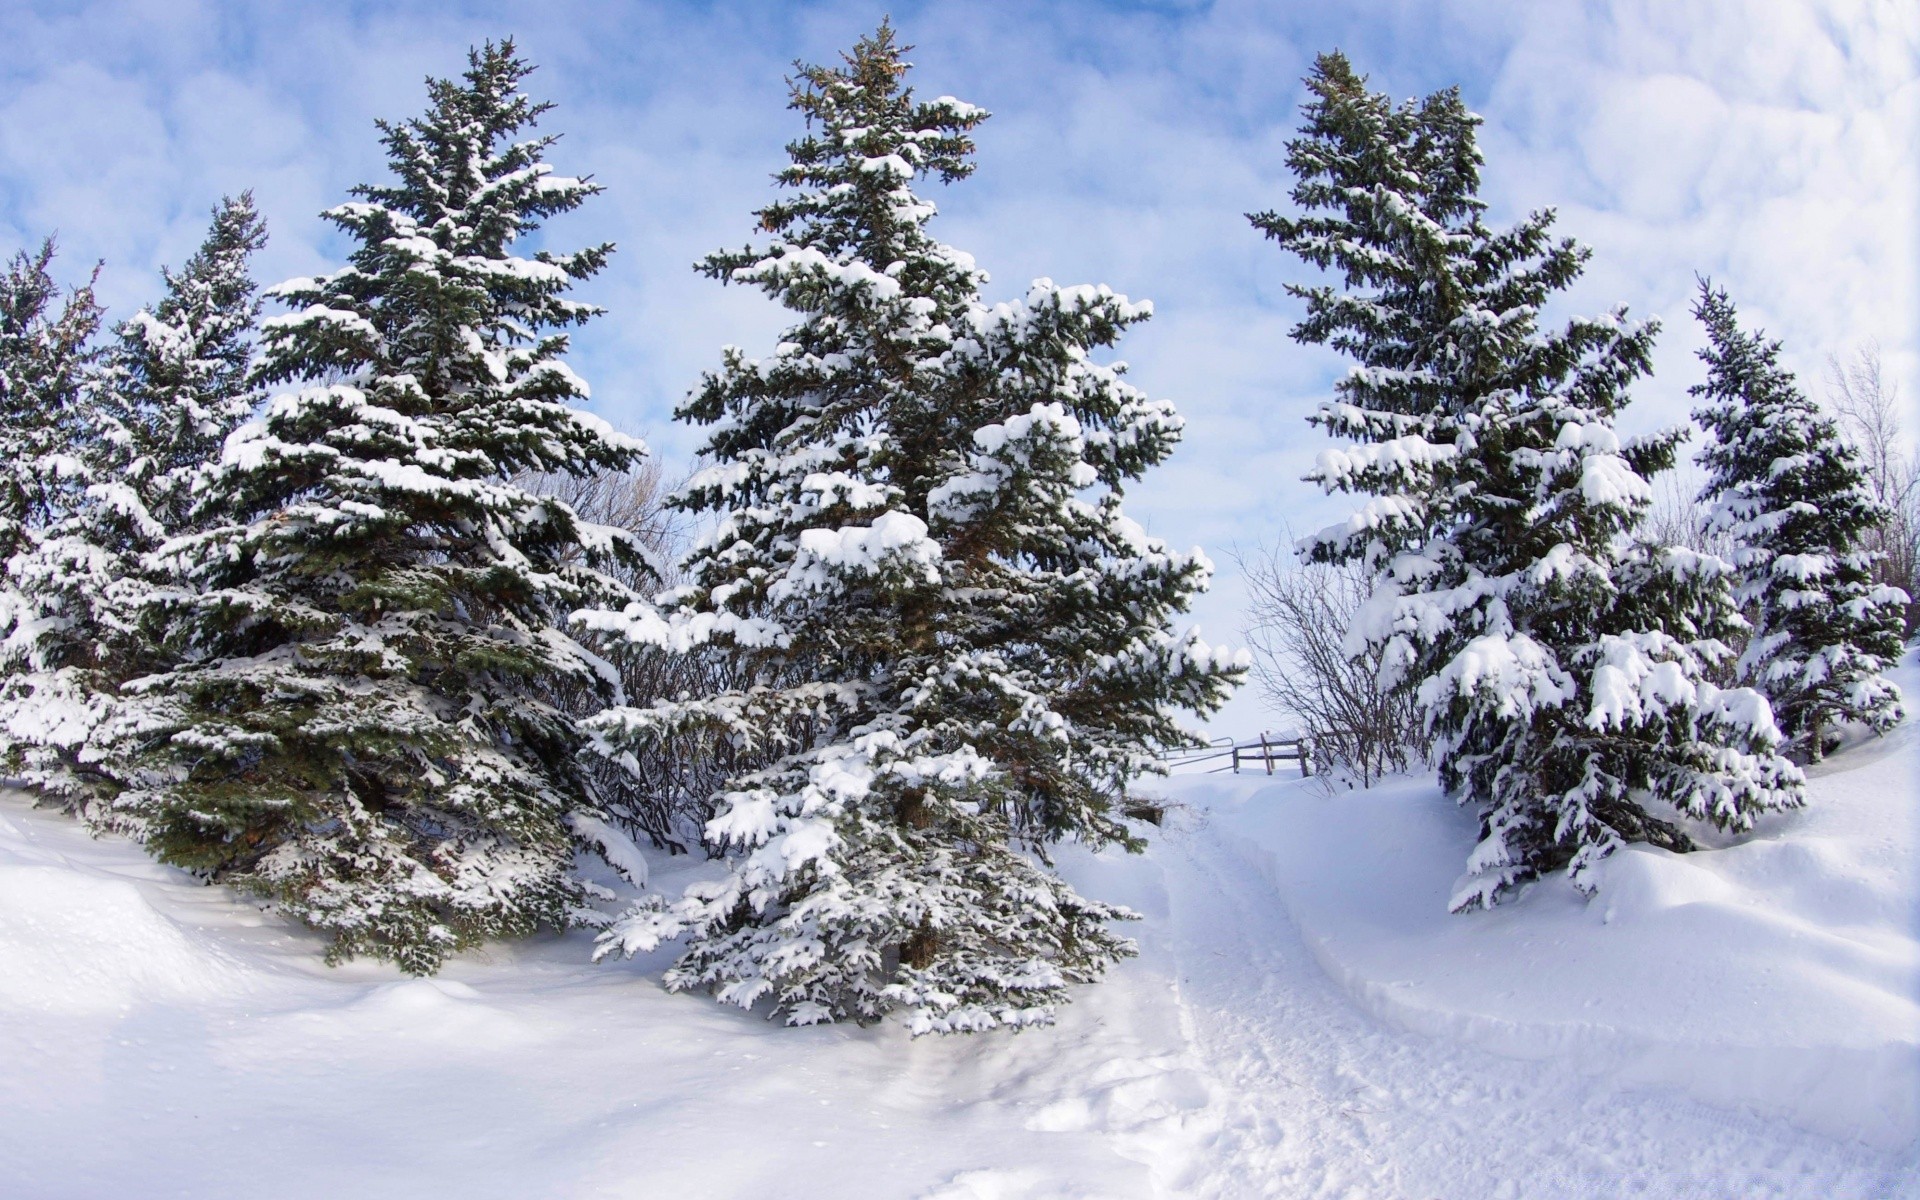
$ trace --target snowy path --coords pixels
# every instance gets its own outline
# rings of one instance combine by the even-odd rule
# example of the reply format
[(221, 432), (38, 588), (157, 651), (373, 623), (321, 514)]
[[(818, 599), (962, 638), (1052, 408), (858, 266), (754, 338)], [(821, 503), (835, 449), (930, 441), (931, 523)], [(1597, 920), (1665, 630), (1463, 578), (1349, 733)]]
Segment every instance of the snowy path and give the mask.
[(1165, 837), (1157, 851), (1168, 886), (1181, 999), (1200, 1065), (1212, 1077), (1217, 1138), (1190, 1181), (1191, 1194), (1205, 1196), (1473, 1198), (1488, 1197), (1899, 1197), (1920, 1195), (1910, 1161), (1667, 1095), (1615, 1091), (1608, 1083), (1557, 1063), (1509, 1059), (1387, 1027), (1363, 1012), (1328, 979), (1291, 923), (1279, 896), (1231, 838), (1209, 828), (1203, 815), (1195, 828)]

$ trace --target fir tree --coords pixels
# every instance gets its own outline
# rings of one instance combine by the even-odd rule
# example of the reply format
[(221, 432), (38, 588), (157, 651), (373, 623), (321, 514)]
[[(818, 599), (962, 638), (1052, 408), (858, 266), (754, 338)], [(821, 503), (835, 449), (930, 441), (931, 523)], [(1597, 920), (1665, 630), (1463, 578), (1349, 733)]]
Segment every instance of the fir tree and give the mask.
[(0, 626), (6, 631), (0, 654), (7, 676), (0, 690), (0, 744), (8, 771), (37, 786), (60, 782), (60, 755), (43, 749), (48, 740), (67, 746), (83, 742), (97, 714), (89, 710), (85, 691), (69, 696), (64, 688), (44, 686), (74, 661), (83, 645), (60, 601), (66, 575), (87, 575), (95, 565), (84, 554), (71, 563), (61, 532), (81, 506), (100, 432), (89, 418), (100, 395), (99, 353), (94, 341), (102, 312), (93, 299), (91, 280), (61, 300), (50, 270), (56, 248), (50, 239), (34, 255), (17, 254), (0, 278), (0, 566)]
[(1214, 707), (1238, 672), (1232, 661), (1167, 628), (1207, 578), (1205, 559), (1172, 553), (1121, 514), (1122, 487), (1172, 450), (1180, 420), (1090, 357), (1148, 312), (1103, 288), (1059, 288), (1041, 279), (1020, 302), (986, 306), (973, 259), (929, 236), (933, 206), (912, 191), (917, 178), (961, 179), (972, 172), (970, 132), (987, 114), (950, 96), (922, 103), (903, 85), (904, 51), (884, 24), (838, 66), (801, 68), (792, 101), (811, 126), (777, 180), (789, 191), (757, 214), (771, 244), (709, 257), (703, 270), (720, 281), (755, 285), (800, 315), (771, 356), (753, 360), (732, 349), (680, 414), (710, 427), (708, 467), (676, 502), (718, 517), (664, 618), (640, 608), (590, 619), (643, 641), (725, 649), (754, 686), (679, 702), (610, 711), (595, 723), (614, 754), (692, 731), (774, 761), (730, 779), (706, 832), (715, 851), (732, 851), (727, 878), (633, 911), (605, 936), (605, 949), (631, 952), (685, 934), (669, 987), (705, 987), (743, 1008), (765, 999), (793, 1025), (905, 1012), (914, 1033), (971, 1031), (1048, 1022), (1071, 984), (1091, 980), (1133, 947), (1105, 927), (1129, 912), (1078, 895), (1050, 870), (1045, 848), (1062, 839), (1136, 845), (1116, 808), (1127, 781), (1150, 766), (1153, 745), (1183, 743), (1177, 710)]
[(1529, 879), (1565, 866), (1582, 891), (1594, 887), (1587, 870), (1625, 841), (1691, 849), (1686, 831), (1649, 808), (1656, 801), (1727, 829), (1747, 829), (1757, 811), (1800, 803), (1798, 771), (1774, 753), (1779, 737), (1764, 699), (1748, 689), (1720, 690), (1706, 678), (1738, 623), (1723, 562), (1683, 550), (1634, 544), (1629, 535), (1651, 499), (1646, 476), (1671, 465), (1678, 432), (1625, 442), (1611, 428), (1632, 382), (1646, 372), (1655, 327), (1616, 313), (1543, 329), (1540, 308), (1579, 276), (1589, 252), (1572, 241), (1552, 239), (1550, 210), (1498, 231), (1484, 224), (1474, 117), (1453, 89), (1398, 106), (1378, 96), (1337, 52), (1317, 60), (1302, 134), (1288, 145), (1299, 217), (1256, 214), (1254, 224), (1309, 263), (1339, 272), (1341, 283), (1291, 289), (1308, 307), (1295, 339), (1335, 347), (1358, 362), (1313, 422), (1355, 444), (1323, 452), (1312, 477), (1330, 491), (1372, 494), (1364, 508), (1305, 544), (1316, 561), (1366, 563), (1377, 570), (1376, 591), (1348, 640), (1351, 651), (1379, 648), (1392, 676), (1416, 681), (1446, 789), (1480, 812), (1483, 835), (1451, 904), (1457, 910), (1492, 904)]
[(82, 415), (86, 492), (31, 553), (15, 558), (14, 572), (34, 617), (20, 632), (30, 669), (0, 702), (0, 724), (11, 740), (17, 771), (43, 795), (63, 802), (93, 824), (137, 831), (110, 803), (121, 787), (114, 763), (120, 726), (144, 726), (146, 704), (123, 708), (119, 684), (167, 665), (152, 614), (155, 592), (168, 593), (177, 583), (142, 560), (167, 540), (187, 530), (193, 506), (191, 480), (217, 458), (225, 436), (247, 416), (254, 397), (246, 382), (250, 332), (258, 311), (247, 261), (264, 241), (264, 231), (247, 194), (216, 207), (208, 238), (179, 273), (164, 272), (167, 295), (120, 326)]
[[(79, 454), (90, 433), (83, 417), (97, 381), (98, 348), (92, 343), (102, 315), (89, 284), (73, 290), (55, 310), (60, 290), (49, 271), (56, 248), (49, 238), (35, 254), (18, 253), (0, 276), (0, 563), (34, 547), (43, 533), (74, 507), (86, 480), (85, 464)], [(15, 619), (10, 586), (7, 620)]]
[(577, 727), (547, 699), (561, 678), (614, 693), (605, 666), (555, 625), (573, 608), (629, 594), (591, 564), (627, 543), (511, 481), (518, 472), (585, 472), (626, 467), (644, 448), (574, 408), (587, 387), (564, 363), (565, 333), (598, 310), (566, 298), (568, 288), (602, 268), (611, 246), (517, 256), (513, 244), (598, 191), (596, 184), (555, 175), (541, 157), (555, 139), (519, 136), (547, 109), (519, 91), (529, 68), (507, 43), (474, 51), (461, 81), (430, 80), (426, 115), (382, 128), (395, 183), (368, 187), (325, 215), (359, 245), (343, 270), (272, 289), (294, 312), (264, 322), (258, 381), (295, 384), (227, 439), (219, 466), (196, 479), (199, 509), (221, 520), (172, 541), (152, 558), (189, 584), (170, 600), (169, 630), (182, 664), (128, 685), (135, 695), (175, 697), (179, 716), (150, 726), (152, 782), (135, 799), (159, 857), (267, 896), (333, 937), (332, 958), (369, 952), (426, 973), (464, 945), (577, 919), (582, 888), (572, 877), (569, 814), (591, 804)]
[(1879, 673), (1899, 660), (1906, 593), (1872, 581), (1872, 556), (1859, 546), (1860, 536), (1888, 520), (1891, 514), (1874, 500), (1853, 448), (1779, 363), (1780, 343), (1742, 330), (1728, 294), (1703, 280), (1694, 312), (1707, 329), (1711, 345), (1699, 354), (1709, 367), (1708, 381), (1690, 390), (1704, 404), (1693, 415), (1714, 437), (1697, 457), (1710, 476), (1700, 498), (1712, 505), (1711, 522), (1735, 539), (1741, 601), (1755, 613), (1755, 628), (1738, 665), (1740, 678), (1765, 693), (1793, 749), (1806, 760), (1819, 761), (1839, 721), (1854, 721), (1883, 733), (1903, 718), (1900, 692)]
[(260, 307), (250, 269), (251, 257), (266, 244), (266, 230), (248, 191), (215, 207), (207, 238), (179, 272), (163, 271), (167, 292), (159, 303), (121, 325), (110, 363), (111, 393), (125, 449), (124, 481), (165, 539), (207, 522), (193, 493), (194, 480), (220, 457), (227, 437), (251, 416), (260, 396), (251, 380), (252, 348)]

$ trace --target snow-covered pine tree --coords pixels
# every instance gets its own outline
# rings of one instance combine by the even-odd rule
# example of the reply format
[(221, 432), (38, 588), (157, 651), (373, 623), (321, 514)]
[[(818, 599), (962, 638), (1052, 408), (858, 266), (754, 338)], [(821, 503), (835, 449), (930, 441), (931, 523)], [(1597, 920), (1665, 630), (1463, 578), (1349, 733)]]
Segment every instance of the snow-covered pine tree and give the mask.
[(1779, 738), (1764, 698), (1748, 689), (1721, 690), (1706, 679), (1737, 619), (1724, 562), (1680, 549), (1636, 545), (1628, 535), (1651, 499), (1645, 476), (1671, 465), (1678, 432), (1625, 442), (1611, 428), (1631, 382), (1646, 371), (1655, 327), (1616, 313), (1543, 330), (1539, 309), (1580, 274), (1589, 251), (1550, 236), (1550, 210), (1496, 232), (1483, 222), (1475, 117), (1452, 89), (1397, 106), (1378, 96), (1338, 53), (1321, 56), (1309, 80), (1304, 131), (1288, 146), (1299, 216), (1259, 213), (1253, 223), (1309, 263), (1339, 272), (1342, 283), (1292, 288), (1307, 305), (1295, 339), (1335, 347), (1358, 362), (1312, 421), (1355, 444), (1323, 452), (1312, 477), (1330, 491), (1372, 494), (1364, 508), (1303, 544), (1316, 561), (1364, 561), (1377, 571), (1376, 593), (1350, 636), (1349, 648), (1383, 647), (1388, 670), (1416, 681), (1446, 789), (1481, 813), (1483, 835), (1451, 904), (1457, 910), (1493, 904), (1525, 881), (1565, 866), (1577, 888), (1592, 889), (1588, 869), (1624, 842), (1647, 841), (1681, 851), (1693, 843), (1659, 806), (1730, 829), (1748, 828), (1757, 811), (1800, 803), (1798, 770), (1774, 752)]
[(43, 730), (85, 729), (86, 713), (69, 705), (52, 703), (21, 710), (47, 672), (60, 666), (64, 641), (57, 612), (49, 614), (43, 579), (46, 543), (81, 504), (97, 432), (87, 417), (100, 390), (99, 351), (93, 341), (102, 315), (89, 283), (70, 292), (63, 300), (49, 270), (56, 250), (50, 238), (35, 254), (19, 253), (0, 276), (0, 569), (0, 662), (7, 676), (0, 690), (0, 749), (7, 771), (38, 783), (42, 757), (36, 748)]
[(923, 175), (954, 182), (972, 172), (970, 131), (986, 114), (949, 96), (921, 103), (903, 83), (905, 50), (885, 23), (837, 66), (802, 69), (791, 102), (811, 126), (777, 180), (790, 191), (757, 215), (772, 244), (709, 257), (703, 268), (720, 281), (755, 285), (801, 316), (769, 357), (752, 360), (733, 348), (681, 412), (709, 428), (709, 466), (677, 498), (684, 508), (720, 519), (686, 564), (690, 581), (661, 616), (640, 608), (586, 618), (646, 642), (724, 648), (755, 685), (675, 703), (611, 710), (595, 723), (612, 753), (691, 732), (775, 761), (730, 779), (706, 832), (715, 851), (732, 851), (727, 877), (628, 913), (605, 937), (604, 950), (632, 952), (684, 934), (687, 946), (666, 980), (745, 1007), (765, 998), (791, 1024), (874, 1018), (902, 1008), (914, 1033), (972, 1031), (1046, 1023), (1073, 983), (1091, 980), (1133, 947), (1105, 927), (1128, 912), (1078, 895), (1051, 870), (1045, 848), (1060, 839), (1136, 845), (1115, 808), (1129, 779), (1150, 767), (1153, 745), (1183, 743), (1175, 712), (1216, 706), (1239, 671), (1233, 660), (1167, 628), (1208, 576), (1204, 558), (1171, 553), (1120, 512), (1122, 486), (1171, 452), (1180, 420), (1090, 357), (1147, 312), (1102, 288), (1059, 288), (1042, 279), (1017, 303), (986, 306), (973, 259), (928, 235), (934, 207), (911, 189)]
[(174, 537), (210, 520), (214, 514), (201, 514), (193, 489), (195, 480), (219, 459), (227, 437), (251, 416), (260, 395), (250, 376), (252, 349), (260, 307), (250, 266), (252, 256), (266, 244), (265, 224), (257, 214), (250, 191), (216, 205), (206, 239), (179, 272), (163, 271), (166, 292), (161, 301), (122, 324), (110, 357), (111, 398), (124, 433), (125, 459), (123, 482), (163, 537)]
[[(41, 534), (76, 504), (86, 477), (79, 453), (88, 435), (83, 420), (87, 398), (97, 381), (98, 349), (93, 342), (102, 315), (89, 283), (70, 292), (63, 301), (50, 269), (56, 250), (51, 238), (35, 253), (18, 252), (0, 276), (0, 564), (35, 546)], [(6, 620), (14, 620), (13, 589), (8, 584)]]
[(1900, 691), (1880, 674), (1901, 655), (1905, 592), (1873, 582), (1871, 555), (1859, 548), (1862, 534), (1891, 517), (1873, 498), (1853, 447), (1779, 363), (1780, 342), (1742, 330), (1728, 293), (1703, 280), (1694, 312), (1709, 333), (1710, 345), (1698, 353), (1709, 367), (1708, 381), (1689, 390), (1703, 405), (1693, 415), (1714, 437), (1696, 456), (1709, 477), (1700, 499), (1711, 504), (1711, 522), (1734, 538), (1741, 581), (1738, 598), (1754, 612), (1754, 631), (1738, 665), (1740, 678), (1765, 693), (1797, 756), (1819, 762), (1838, 721), (1858, 722), (1882, 733), (1904, 716)]
[(576, 920), (582, 886), (572, 878), (569, 815), (591, 806), (577, 727), (548, 700), (556, 676), (610, 684), (607, 668), (558, 626), (574, 608), (630, 596), (591, 563), (631, 541), (577, 521), (568, 505), (512, 483), (515, 473), (622, 469), (645, 449), (574, 407), (587, 388), (564, 362), (564, 332), (598, 311), (564, 294), (603, 265), (612, 247), (518, 255), (513, 244), (598, 191), (597, 184), (555, 175), (541, 157), (554, 138), (520, 136), (545, 109), (519, 90), (530, 69), (506, 42), (472, 52), (462, 80), (430, 80), (426, 115), (381, 127), (396, 183), (356, 188), (357, 199), (325, 215), (359, 244), (345, 269), (272, 289), (294, 312), (263, 322), (260, 382), (297, 384), (227, 439), (221, 463), (196, 483), (204, 507), (224, 521), (171, 542), (154, 559), (175, 563), (190, 586), (177, 595), (169, 627), (184, 660), (176, 669), (132, 682), (129, 692), (177, 697), (180, 719), (153, 728), (156, 783), (138, 798), (150, 845), (161, 858), (265, 895), (333, 937), (332, 958), (369, 953), (427, 973), (464, 945)]
[(126, 679), (166, 667), (154, 596), (175, 590), (175, 581), (142, 560), (167, 540), (188, 530), (193, 507), (192, 478), (218, 458), (224, 438), (246, 418), (254, 401), (247, 380), (250, 333), (259, 309), (247, 263), (265, 236), (249, 194), (218, 205), (206, 240), (178, 274), (165, 270), (166, 296), (119, 326), (83, 414), (86, 493), (33, 550), (14, 559), (13, 573), (33, 613), (17, 634), (28, 670), (0, 700), (0, 720), (18, 772), (45, 797), (61, 801), (95, 826), (129, 827), (110, 801), (120, 788), (115, 758), (127, 749), (118, 730), (136, 731), (153, 719), (144, 709), (172, 702), (165, 695), (124, 707), (118, 689)]

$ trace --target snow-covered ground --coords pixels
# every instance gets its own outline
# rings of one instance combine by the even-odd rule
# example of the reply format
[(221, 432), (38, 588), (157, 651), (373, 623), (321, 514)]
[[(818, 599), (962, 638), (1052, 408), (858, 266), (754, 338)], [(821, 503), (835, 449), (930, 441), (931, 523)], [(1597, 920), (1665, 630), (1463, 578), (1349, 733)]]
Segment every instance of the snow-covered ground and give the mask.
[(1443, 909), (1475, 830), (1423, 780), (1331, 795), (1313, 782), (1210, 776), (1172, 779), (1161, 789), (1183, 804), (1148, 855), (1069, 856), (1064, 866), (1084, 891), (1139, 908), (1142, 956), (1081, 995), (1055, 1029), (1008, 1036), (910, 1041), (897, 1027), (791, 1030), (656, 985), (665, 955), (594, 967), (587, 935), (542, 939), (462, 959), (428, 982), (370, 965), (324, 968), (312, 936), (10, 795), (0, 798), (0, 1196), (923, 1197), (1000, 1200), (1070, 1197), (1920, 1197), (1920, 732), (1913, 723), (1822, 768), (1807, 811), (1773, 819), (1743, 844), (1682, 857), (1635, 849), (1616, 857), (1593, 904), (1550, 881), (1496, 912), (1450, 918)]

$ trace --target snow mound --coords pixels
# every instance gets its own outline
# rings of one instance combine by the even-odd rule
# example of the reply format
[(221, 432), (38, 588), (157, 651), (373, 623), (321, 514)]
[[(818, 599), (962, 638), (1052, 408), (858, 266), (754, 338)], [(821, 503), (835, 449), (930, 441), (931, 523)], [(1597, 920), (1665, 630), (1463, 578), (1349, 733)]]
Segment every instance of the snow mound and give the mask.
[[(0, 1195), (66, 1200), (149, 1195), (157, 1178), (182, 1195), (271, 1194), (286, 1198), (695, 1196), (824, 1198), (857, 1195), (995, 1200), (1149, 1200), (1193, 1160), (1188, 1130), (1207, 1097), (1188, 1057), (1161, 939), (1158, 963), (1136, 962), (1065, 1010), (1059, 1027), (1012, 1037), (911, 1040), (898, 1024), (793, 1029), (657, 985), (670, 951), (610, 966), (591, 963), (591, 932), (533, 938), (456, 958), (434, 979), (411, 979), (380, 963), (323, 966), (324, 939), (150, 859), (123, 839), (89, 839), (73, 821), (0, 793), (0, 1114)], [(1065, 856), (1105, 893), (1163, 915), (1167, 897), (1151, 862), (1119, 853)], [(656, 861), (662, 887), (676, 893), (703, 865)]]
[(1447, 901), (1476, 838), (1476, 823), (1423, 778), (1332, 794), (1316, 781), (1214, 776), (1173, 780), (1169, 791), (1207, 811), (1213, 832), (1271, 883), (1319, 964), (1364, 1010), (1406, 1029), (1515, 1057), (1556, 1060), (1628, 1088), (1676, 1090), (1705, 1103), (1783, 1119), (1820, 1134), (1898, 1151), (1920, 1138), (1920, 739), (1912, 724), (1859, 746), (1813, 772), (1807, 809), (1767, 818), (1749, 839), (1683, 856), (1636, 845), (1605, 861), (1591, 902), (1554, 877), (1491, 912), (1450, 916)]
[(231, 990), (239, 976), (231, 959), (155, 908), (132, 880), (79, 873), (53, 853), (21, 853), (6, 835), (18, 836), (18, 826), (0, 813), (0, 818), (0, 961), (0, 1014), (41, 1013), (75, 1015), (121, 1012), (142, 1004), (190, 999), (211, 990)]

